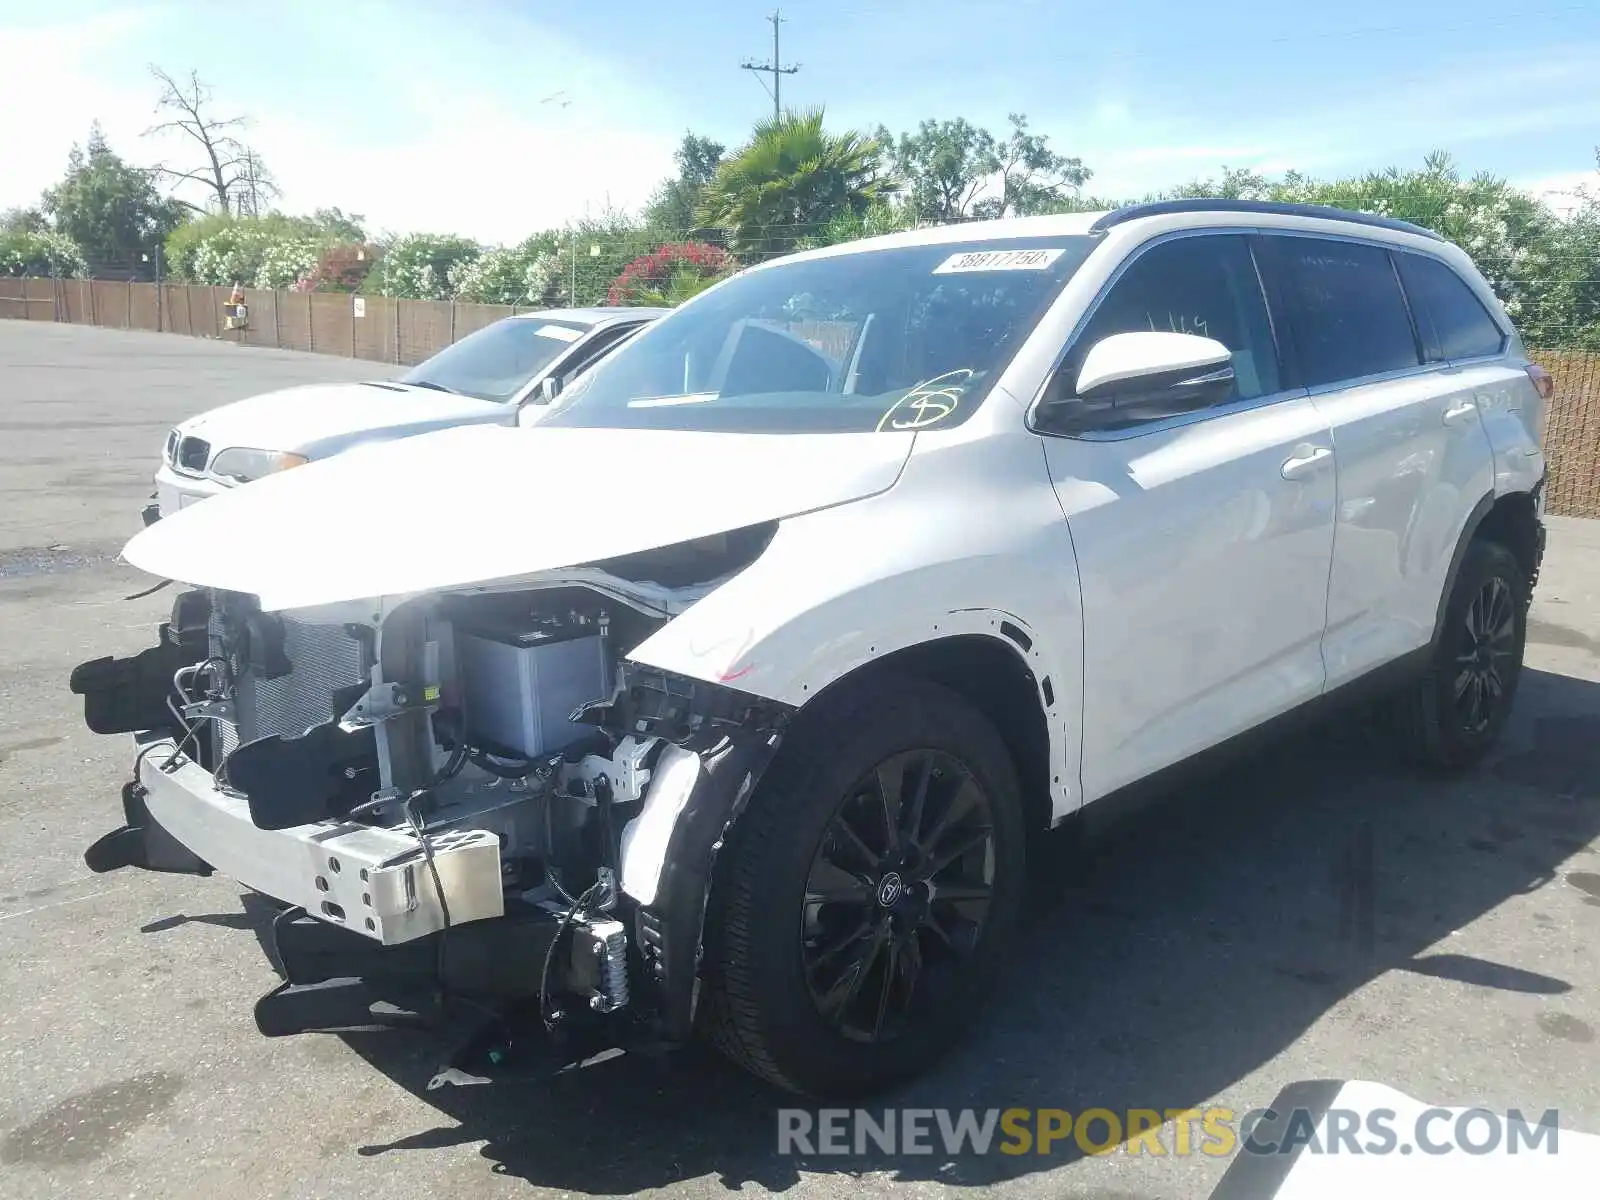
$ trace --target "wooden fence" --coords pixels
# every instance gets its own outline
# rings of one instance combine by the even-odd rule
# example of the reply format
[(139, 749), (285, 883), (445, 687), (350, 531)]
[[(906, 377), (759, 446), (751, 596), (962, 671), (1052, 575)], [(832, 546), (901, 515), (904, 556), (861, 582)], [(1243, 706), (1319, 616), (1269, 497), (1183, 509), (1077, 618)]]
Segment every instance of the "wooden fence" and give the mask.
[[(241, 330), (228, 330), (223, 310), (231, 289), (199, 285), (101, 281), (0, 278), (0, 318), (66, 322), (226, 339), (244, 344), (332, 354), (407, 365), (418, 363), (463, 336), (518, 311), (516, 306), (362, 297), (338, 293), (245, 290), (248, 324)], [(1548, 415), (1545, 444), (1550, 471), (1546, 506), (1551, 513), (1600, 518), (1600, 351), (1533, 351), (1555, 380), (1556, 392)], [(806, 331), (822, 341), (828, 331)]]
[(142, 282), (0, 278), (0, 318), (66, 322), (214, 338), (250, 345), (324, 353), (408, 365), (422, 361), (459, 338), (520, 310), (517, 306), (405, 300), (344, 294), (244, 289), (247, 321), (243, 329), (229, 329), (224, 311), (232, 289), (219, 286)]

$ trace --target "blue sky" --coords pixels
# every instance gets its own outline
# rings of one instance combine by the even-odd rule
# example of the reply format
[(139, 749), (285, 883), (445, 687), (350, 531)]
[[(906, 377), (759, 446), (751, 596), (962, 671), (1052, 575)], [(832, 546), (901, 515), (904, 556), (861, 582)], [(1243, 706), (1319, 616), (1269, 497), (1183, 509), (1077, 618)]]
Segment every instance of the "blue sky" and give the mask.
[[(137, 162), (174, 153), (141, 133), (154, 120), (149, 61), (179, 73), (193, 67), (215, 86), (219, 108), (253, 115), (251, 136), (281, 181), (288, 210), (336, 204), (390, 230), (442, 229), (502, 242), (606, 204), (637, 207), (671, 166), (671, 149), (686, 128), (736, 144), (771, 102), (739, 60), (770, 53), (769, 4), (706, 0), (696, 3), (389, 0), (134, 3), (0, 0), (0, 50), (8, 115), (0, 128), (0, 207), (29, 202), (60, 173), (69, 147), (99, 118), (115, 148)], [(826, 104), (832, 125), (911, 127), (922, 117), (962, 115), (998, 130), (1013, 110), (1094, 169), (1093, 193), (1134, 194), (1235, 165), (1326, 174), (1418, 161), (1431, 148), (1449, 149), (1467, 170), (1488, 169), (1540, 191), (1594, 180), (1600, 106), (1600, 4), (1536, 0), (1352, 0), (1317, 7), (1270, 0), (1120, 0), (1089, 5), (1021, 0), (789, 0), (782, 57), (803, 67), (784, 82), (786, 104)]]

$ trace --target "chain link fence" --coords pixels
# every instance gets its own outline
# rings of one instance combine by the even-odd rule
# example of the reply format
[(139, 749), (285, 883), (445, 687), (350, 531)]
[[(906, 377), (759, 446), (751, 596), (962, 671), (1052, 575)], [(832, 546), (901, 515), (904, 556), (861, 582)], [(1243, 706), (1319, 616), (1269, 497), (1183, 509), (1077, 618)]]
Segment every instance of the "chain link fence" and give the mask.
[[(330, 354), (407, 365), (418, 363), (471, 332), (528, 307), (446, 301), (414, 300), (344, 294), (244, 289), (247, 318), (242, 328), (231, 328), (226, 312), (232, 289), (218, 286), (127, 281), (0, 278), (0, 319), (55, 321), (223, 339), (251, 345)], [(1550, 470), (1546, 507), (1551, 513), (1600, 519), (1600, 350), (1534, 350), (1530, 354), (1554, 376), (1556, 391), (1548, 413), (1545, 444)]]

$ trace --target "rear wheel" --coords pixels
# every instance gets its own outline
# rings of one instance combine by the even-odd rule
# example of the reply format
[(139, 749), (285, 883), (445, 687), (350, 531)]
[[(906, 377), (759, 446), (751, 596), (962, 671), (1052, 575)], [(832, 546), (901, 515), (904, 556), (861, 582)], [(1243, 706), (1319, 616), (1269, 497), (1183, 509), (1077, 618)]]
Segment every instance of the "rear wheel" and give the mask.
[(1527, 583), (1513, 553), (1498, 543), (1480, 540), (1469, 545), (1446, 609), (1440, 634), (1427, 672), (1417, 681), (1407, 699), (1411, 718), (1411, 749), (1424, 765), (1451, 771), (1466, 769), (1479, 761), (1495, 742), (1508, 718), (1520, 677), (1526, 635)]
[(999, 964), (1019, 909), (1024, 869), (1024, 829), (1016, 774), (1001, 739), (983, 714), (950, 690), (920, 680), (905, 679), (870, 685), (820, 713), (802, 714), (722, 852), (707, 934), (706, 993), (702, 1011), (714, 1042), (740, 1065), (781, 1086), (808, 1094), (841, 1095), (864, 1092), (922, 1070), (944, 1052), (968, 1024)]

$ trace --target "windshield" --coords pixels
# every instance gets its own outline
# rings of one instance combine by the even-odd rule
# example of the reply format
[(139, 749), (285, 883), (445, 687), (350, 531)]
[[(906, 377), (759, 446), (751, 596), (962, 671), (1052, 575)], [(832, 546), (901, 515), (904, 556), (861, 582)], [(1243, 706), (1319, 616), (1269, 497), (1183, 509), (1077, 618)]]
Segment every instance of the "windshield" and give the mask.
[(512, 317), (496, 322), (461, 339), (401, 376), (399, 382), (444, 390), (495, 402), (507, 402), (516, 394), (588, 331), (586, 326), (573, 322), (553, 321), (535, 317)]
[(824, 432), (919, 429), (954, 425), (968, 418), (1064, 283), (1082, 263), (1095, 243), (1084, 235), (900, 247), (779, 264), (739, 276), (646, 329), (568, 390), (567, 406), (544, 422), (553, 425), (719, 431)]

